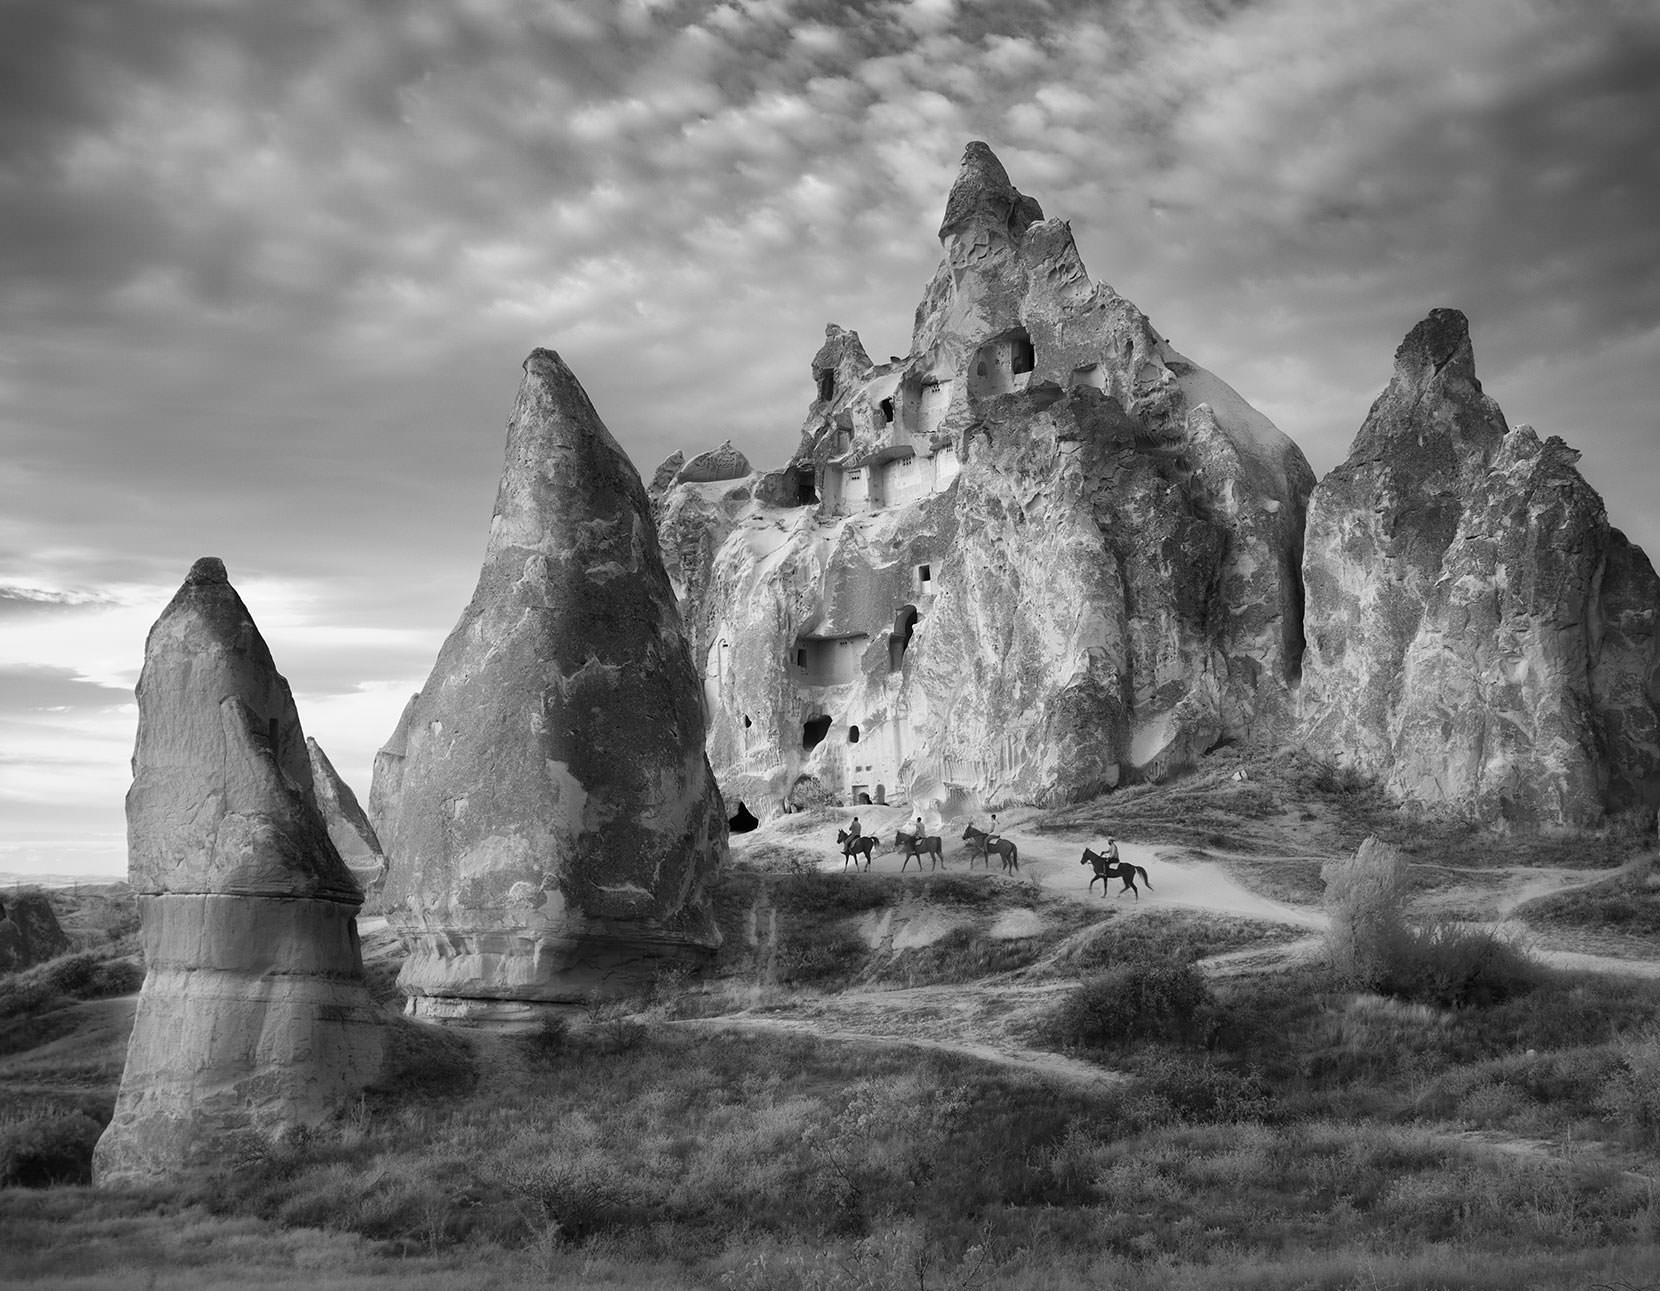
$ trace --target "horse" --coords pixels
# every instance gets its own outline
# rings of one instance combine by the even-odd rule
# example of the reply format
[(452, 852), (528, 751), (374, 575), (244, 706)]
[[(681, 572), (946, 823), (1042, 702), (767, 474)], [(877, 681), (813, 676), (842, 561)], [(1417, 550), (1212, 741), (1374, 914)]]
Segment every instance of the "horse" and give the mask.
[(860, 853), (864, 854), (866, 871), (870, 868), (873, 850), (878, 840), (873, 835), (851, 834), (845, 830), (838, 830), (837, 842), (843, 844), (844, 856), (844, 874), (847, 867), (847, 861), (852, 860), (857, 871), (857, 857)]
[(962, 838), (969, 843), (971, 869), (975, 850), (985, 858), (989, 870), (990, 853), (994, 851), (999, 855), (1005, 873), (1019, 870), (1017, 845), (1006, 838), (999, 838), (993, 843), (989, 833), (970, 824), (965, 829)]
[(1107, 879), (1118, 877), (1123, 885), (1117, 895), (1122, 896), (1125, 891), (1132, 891), (1139, 901), (1139, 890), (1136, 884), (1137, 874), (1151, 891), (1150, 879), (1145, 868), (1126, 861), (1112, 859), (1097, 853), (1086, 847), (1080, 861), (1080, 865), (1093, 865), (1095, 875), (1089, 880), (1088, 889), (1092, 889), (1095, 881), (1100, 880), (1103, 885), (1103, 898), (1106, 893)]
[(896, 833), (893, 847), (897, 849), (904, 845), (907, 853), (901, 867), (902, 873), (911, 857), (916, 857), (920, 871), (922, 855), (926, 852), (930, 857), (932, 869), (937, 866), (941, 867), (945, 865), (942, 840), (940, 836), (915, 835), (900, 831)]

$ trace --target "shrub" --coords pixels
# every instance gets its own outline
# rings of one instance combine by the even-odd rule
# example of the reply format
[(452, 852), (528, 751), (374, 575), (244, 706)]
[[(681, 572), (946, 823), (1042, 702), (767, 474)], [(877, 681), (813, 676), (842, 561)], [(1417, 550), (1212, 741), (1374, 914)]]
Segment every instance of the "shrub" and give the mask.
[(0, 1187), (44, 1187), (59, 1184), (90, 1184), (93, 1151), (103, 1127), (89, 1116), (75, 1112), (69, 1115), (45, 1115), (31, 1117), (0, 1126)]
[(1607, 1084), (1601, 1100), (1602, 1108), (1613, 1115), (1646, 1146), (1660, 1146), (1660, 1027), (1651, 1025), (1636, 1037), (1623, 1039), (1619, 1044), (1619, 1066)]
[(1328, 946), (1335, 971), (1342, 977), (1364, 986), (1375, 983), (1382, 967), (1385, 946), (1399, 935), (1401, 895), (1406, 881), (1406, 864), (1399, 853), (1372, 835), (1362, 842), (1352, 858), (1334, 858), (1321, 867), (1321, 877), (1325, 884), (1325, 903), (1330, 920)]
[(38, 1012), (70, 1000), (88, 1000), (133, 993), (143, 984), (143, 969), (129, 959), (110, 957), (107, 951), (94, 950), (65, 954), (0, 980), (0, 1019)]
[(1149, 1056), (1139, 1064), (1136, 1093), (1124, 1110), (1132, 1122), (1197, 1124), (1257, 1120), (1271, 1113), (1275, 1103), (1270, 1089), (1256, 1072), (1238, 1073), (1208, 1060), (1197, 1061), (1179, 1053), (1164, 1052)]
[(1062, 1001), (1050, 1019), (1050, 1039), (1060, 1044), (1096, 1048), (1117, 1041), (1181, 1037), (1189, 1033), (1211, 1004), (1211, 995), (1202, 974), (1190, 963), (1168, 958), (1120, 965), (1088, 978)]
[(1445, 921), (1434, 921), (1414, 926), (1398, 926), (1381, 942), (1381, 958), (1371, 984), (1381, 993), (1400, 999), (1450, 1008), (1493, 1005), (1530, 992), (1545, 979), (1545, 971), (1513, 944), (1491, 930)]

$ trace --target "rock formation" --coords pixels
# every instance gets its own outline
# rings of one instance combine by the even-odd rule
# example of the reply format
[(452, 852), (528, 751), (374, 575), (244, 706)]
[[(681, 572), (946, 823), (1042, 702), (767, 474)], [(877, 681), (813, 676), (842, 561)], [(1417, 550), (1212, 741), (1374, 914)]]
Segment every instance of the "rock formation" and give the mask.
[(377, 762), (370, 809), (390, 863), (384, 904), (411, 952), (399, 979), (415, 1014), (495, 1023), (527, 1016), (543, 1003), (576, 1003), (596, 993), (627, 990), (666, 962), (704, 959), (720, 939), (703, 888), (726, 849), (726, 814), (702, 747), (705, 715), (641, 480), (558, 355), (539, 349), (530, 355), (508, 430), (506, 462), (478, 588)]
[(48, 960), (71, 949), (70, 939), (59, 924), (48, 897), (41, 891), (17, 893), (0, 901), (0, 972), (20, 970)]
[(1579, 455), (1555, 437), (1543, 441), (1526, 425), (1511, 429), (1476, 377), (1467, 321), (1457, 310), (1437, 309), (1412, 330), (1397, 351), (1394, 376), (1367, 416), (1345, 462), (1320, 482), (1309, 505), (1305, 561), (1307, 646), (1301, 702), (1308, 742), (1320, 754), (1376, 775), (1396, 794), (1515, 821), (1589, 823), (1613, 812), (1660, 804), (1660, 582), (1644, 554), (1608, 523), (1602, 501), (1574, 468)]
[(97, 1147), (93, 1169), (99, 1183), (139, 1182), (223, 1159), (248, 1135), (271, 1139), (320, 1120), (378, 1073), (383, 1031), (364, 984), (355, 918), (363, 897), (335, 850), (316, 803), (305, 740), (287, 683), (218, 559), (200, 559), (150, 632), (138, 688), (139, 724), (127, 803), (130, 883), (139, 897), (146, 971), (114, 1116)]
[(659, 472), (658, 520), (711, 711), (708, 752), (726, 793), (768, 814), (816, 783), (843, 800), (909, 798), (950, 811), (1004, 800), (1063, 801), (1184, 765), (1218, 742), (1275, 730), (1288, 719), (1301, 645), (1302, 512), (1314, 478), (1298, 448), (1224, 383), (1175, 351), (1134, 305), (1085, 273), (1068, 227), (1015, 189), (989, 147), (970, 144), (939, 230), (945, 255), (917, 310), (909, 356), (876, 365), (853, 332), (832, 325), (811, 364), (816, 390), (796, 453), (782, 470), (735, 479)]
[(306, 744), (316, 798), (333, 844), (370, 904), (375, 904), (386, 873), (386, 862), (378, 837), (349, 785), (340, 777), (320, 745), (312, 737), (307, 737)]

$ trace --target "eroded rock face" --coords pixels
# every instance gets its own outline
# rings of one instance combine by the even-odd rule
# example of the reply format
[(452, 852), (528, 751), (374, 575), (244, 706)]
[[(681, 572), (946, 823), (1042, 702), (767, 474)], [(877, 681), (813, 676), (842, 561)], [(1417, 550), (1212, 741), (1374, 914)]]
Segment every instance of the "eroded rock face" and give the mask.
[(659, 526), (704, 678), (711, 758), (725, 791), (765, 815), (791, 800), (803, 776), (845, 800), (914, 798), (949, 811), (1007, 800), (1062, 801), (1182, 766), (1222, 739), (1269, 734), (1287, 723), (1301, 643), (1302, 512), (1314, 479), (1298, 448), (1221, 381), (1176, 352), (1134, 305), (1086, 275), (1068, 228), (1016, 189), (988, 147), (970, 144), (940, 230), (945, 256), (917, 311), (910, 355), (875, 365), (854, 333), (832, 324), (811, 363), (815, 393), (796, 455), (781, 471), (711, 484), (679, 481), (658, 499)]
[(376, 904), (386, 871), (386, 862), (378, 838), (352, 790), (339, 775), (321, 747), (313, 738), (307, 737), (306, 744), (316, 798), (331, 840), (370, 905)]
[(289, 689), (219, 560), (200, 559), (149, 635), (138, 691), (139, 723), (128, 802), (129, 881), (138, 895), (147, 968), (113, 1120), (98, 1143), (93, 1168), (98, 1183), (141, 1182), (224, 1160), (248, 1136), (271, 1139), (322, 1120), (379, 1072), (383, 1027), (364, 986), (355, 918), (363, 897), (331, 841), (315, 798), (305, 739)]
[(530, 355), (508, 431), (507, 460), (476, 593), (376, 764), (374, 822), (390, 862), (384, 903), (411, 950), (399, 980), (416, 1014), (493, 1022), (529, 1016), (538, 1006), (628, 990), (667, 962), (702, 960), (720, 940), (703, 889), (726, 849), (726, 814), (704, 753), (701, 699), (642, 483), (576, 380), (557, 355), (542, 349)]
[(43, 892), (22, 892), (0, 898), (0, 972), (22, 970), (71, 950), (70, 939), (59, 924), (49, 898)]
[(1305, 559), (1307, 651), (1301, 700), (1308, 741), (1321, 755), (1374, 774), (1399, 795), (1462, 807), (1488, 819), (1589, 824), (1605, 814), (1660, 804), (1660, 583), (1645, 556), (1609, 525), (1601, 499), (1574, 468), (1579, 455), (1556, 437), (1541, 441), (1530, 427), (1511, 429), (1476, 377), (1467, 321), (1457, 310), (1439, 309), (1411, 331), (1397, 352), (1395, 374), (1358, 433), (1348, 460), (1321, 481), (1310, 503)]

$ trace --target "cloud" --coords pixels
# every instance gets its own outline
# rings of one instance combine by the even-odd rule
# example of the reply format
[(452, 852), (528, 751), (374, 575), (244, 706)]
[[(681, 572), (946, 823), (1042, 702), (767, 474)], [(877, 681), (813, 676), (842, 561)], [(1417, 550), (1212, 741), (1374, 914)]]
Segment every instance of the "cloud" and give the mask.
[(1660, 112), (1660, 17), (1648, 6), (1532, 0), (1313, 0), (937, 3), (746, 0), (722, 4), (415, 0), (368, 21), (324, 0), (236, 6), (14, 0), (0, 65), (0, 580), (65, 605), (0, 592), (0, 667), (51, 664), (98, 685), (131, 685), (146, 630), (196, 555), (221, 554), (304, 703), (302, 716), (356, 783), (473, 588), (521, 358), (536, 344), (561, 350), (639, 467), (730, 438), (763, 467), (788, 455), (812, 392), (808, 364), (830, 319), (859, 330), (873, 356), (906, 350), (913, 308), (938, 258), (933, 232), (966, 141), (985, 138), (1049, 215), (1069, 218), (1090, 271), (1136, 300), (1181, 347), (1267, 411), (1325, 469), (1341, 458), (1410, 325), (1442, 303), (1470, 313), (1481, 375), (1508, 415), (1575, 442), (1618, 523), (1658, 550), (1655, 346), (1660, 298), (1651, 249), (1660, 200), (1649, 135)]

